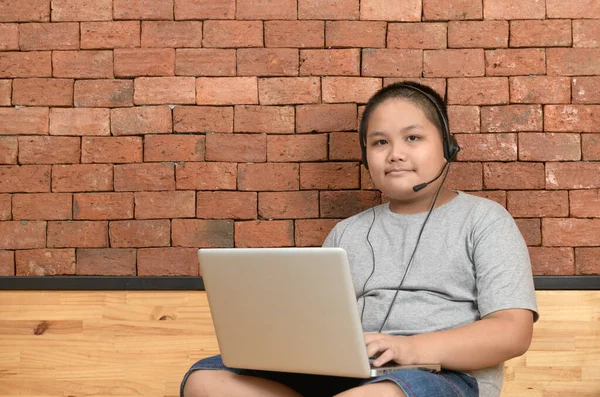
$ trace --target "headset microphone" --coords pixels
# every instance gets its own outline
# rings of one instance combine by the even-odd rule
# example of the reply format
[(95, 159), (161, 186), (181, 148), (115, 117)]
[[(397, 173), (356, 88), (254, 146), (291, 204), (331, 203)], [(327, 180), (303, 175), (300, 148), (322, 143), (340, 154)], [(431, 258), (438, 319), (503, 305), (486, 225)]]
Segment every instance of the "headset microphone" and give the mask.
[(413, 189), (414, 192), (417, 192), (423, 189), (427, 186), (435, 181), (440, 178), (444, 171), (444, 170), (449, 163), (450, 162), (446, 162), (438, 174), (435, 178), (428, 182), (419, 184), (414, 186)]

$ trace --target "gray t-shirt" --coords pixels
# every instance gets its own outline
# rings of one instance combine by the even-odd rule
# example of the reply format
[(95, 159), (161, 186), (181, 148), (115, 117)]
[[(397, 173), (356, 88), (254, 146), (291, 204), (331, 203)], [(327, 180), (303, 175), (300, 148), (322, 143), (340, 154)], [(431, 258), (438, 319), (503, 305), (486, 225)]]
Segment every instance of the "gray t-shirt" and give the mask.
[[(455, 328), (474, 322), (495, 311), (516, 308), (533, 310), (536, 321), (538, 316), (531, 267), (527, 247), (519, 230), (510, 214), (496, 202), (461, 192), (449, 202), (434, 209), (426, 225), (412, 262), (383, 329), (386, 334), (409, 335)], [(347, 251), (360, 315), (364, 304), (363, 328), (365, 332), (378, 332), (415, 247), (419, 232), (427, 214), (398, 214), (391, 212), (388, 202), (339, 222), (325, 239), (324, 246), (341, 247)], [(481, 397), (496, 397), (500, 395), (503, 379), (503, 364), (468, 373), (477, 378)]]

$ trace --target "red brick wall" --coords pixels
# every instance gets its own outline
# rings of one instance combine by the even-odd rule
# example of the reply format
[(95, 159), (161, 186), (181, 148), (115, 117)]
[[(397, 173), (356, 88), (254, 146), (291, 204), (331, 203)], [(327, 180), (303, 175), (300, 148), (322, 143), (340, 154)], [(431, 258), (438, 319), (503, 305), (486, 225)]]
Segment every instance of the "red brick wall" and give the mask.
[(0, 2), (0, 275), (197, 275), (196, 247), (319, 246), (335, 222), (381, 201), (358, 161), (357, 122), (365, 101), (381, 86), (402, 79), (421, 80), (447, 96), (452, 129), (463, 148), (449, 178), (450, 186), (498, 200), (514, 215), (529, 245), (536, 274), (600, 274), (600, 2), (585, 0), (403, 0), (64, 0), (7, 0)]

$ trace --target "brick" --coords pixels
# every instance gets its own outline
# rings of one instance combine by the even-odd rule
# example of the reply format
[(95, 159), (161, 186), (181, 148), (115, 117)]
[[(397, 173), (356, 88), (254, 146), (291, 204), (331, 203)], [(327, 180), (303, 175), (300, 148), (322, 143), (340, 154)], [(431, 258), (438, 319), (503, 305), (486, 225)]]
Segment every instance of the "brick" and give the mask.
[(359, 0), (298, 0), (298, 19), (336, 20), (355, 20), (359, 19)]
[(513, 103), (542, 103), (546, 104), (559, 103), (569, 103), (571, 98), (570, 81), (568, 77), (534, 76), (516, 76), (510, 78), (510, 101)]
[(497, 50), (488, 50), (485, 52), (486, 74), (489, 76), (501, 76), (546, 74), (546, 56), (545, 49), (499, 49)]
[(597, 189), (593, 190), (573, 190), (569, 192), (570, 215), (573, 217), (582, 218), (600, 218), (600, 190)]
[(15, 268), (14, 251), (8, 251), (2, 250), (0, 253), (0, 276), (15, 276)]
[(567, 3), (556, 0), (546, 0), (547, 18), (568, 18), (572, 19), (585, 18), (600, 18), (600, 4), (594, 1), (586, 0), (574, 0)]
[(197, 253), (197, 249), (193, 248), (143, 248), (138, 250), (137, 259), (137, 276), (198, 276), (199, 272)]
[(53, 51), (52, 56), (53, 77), (74, 78), (80, 79), (83, 78), (113, 78), (113, 56), (112, 51), (101, 50), (97, 51), (93, 50), (86, 50), (84, 51)]
[(263, 106), (241, 105), (235, 107), (234, 132), (241, 132), (269, 133), (286, 134), (294, 134), (295, 113), (294, 107), (288, 106)]
[(511, 190), (534, 189), (542, 189), (546, 187), (543, 163), (521, 163), (514, 162), (510, 163), (486, 163), (483, 165), (484, 185), (485, 189), (502, 189)]
[(13, 97), (12, 101), (13, 105), (28, 106), (73, 106), (73, 79), (32, 78), (31, 79), (15, 79), (13, 82)]
[(258, 80), (258, 85), (259, 103), (262, 105), (286, 105), (295, 104), (316, 103), (320, 102), (321, 96), (320, 77), (282, 77), (280, 78), (262, 78)]
[(451, 133), (475, 133), (480, 132), (480, 108), (477, 106), (448, 106), (447, 112), (448, 110), (449, 125)]
[(141, 29), (139, 21), (116, 21), (112, 22), (81, 22), (81, 49), (102, 49), (123, 48), (140, 47), (140, 35)]
[(379, 191), (322, 191), (320, 194), (320, 214), (321, 218), (346, 218), (361, 212), (369, 208), (381, 203)]
[(272, 162), (290, 162), (313, 161), (322, 161), (327, 160), (328, 137), (327, 134), (312, 135), (272, 135), (267, 138), (267, 161)]
[(150, 135), (145, 138), (144, 147), (144, 161), (148, 162), (159, 161), (204, 161), (205, 153), (205, 136), (189, 135)]
[(266, 164), (240, 164), (238, 167), (238, 190), (245, 191), (274, 191), (299, 190), (299, 165), (291, 163), (268, 163)]
[(530, 21), (510, 21), (510, 47), (544, 47), (571, 46), (572, 42), (571, 35), (571, 20), (534, 20)]
[(544, 128), (546, 131), (567, 132), (599, 132), (600, 118), (600, 105), (546, 105), (544, 111)]
[(581, 19), (583, 20), (576, 20), (572, 21), (573, 37), (573, 47), (577, 48), (596, 47), (600, 47), (600, 20)]
[(265, 162), (267, 158), (267, 143), (265, 134), (239, 134), (206, 134), (206, 161), (236, 162)]
[(235, 246), (243, 248), (250, 247), (285, 247), (294, 245), (294, 232), (293, 221), (289, 220), (282, 220), (266, 221), (258, 220), (256, 221), (244, 221), (235, 223)]
[(263, 47), (263, 21), (204, 21), (204, 28), (203, 47), (239, 48), (248, 47)]
[(175, 190), (175, 174), (173, 164), (165, 163), (155, 164), (150, 163), (146, 164), (133, 164), (115, 165), (114, 174), (114, 183), (115, 191), (148, 191)]
[(15, 23), (0, 23), (0, 51), (19, 50), (19, 25)]
[(75, 164), (71, 165), (54, 165), (52, 168), (52, 192), (75, 192), (98, 191), (109, 191), (113, 189), (113, 166), (108, 164)]
[(171, 226), (169, 220), (166, 219), (162, 220), (122, 220), (110, 222), (109, 230), (110, 246), (116, 248), (151, 247), (164, 247), (170, 245), (171, 235)]
[(91, 136), (105, 136), (110, 135), (110, 113), (109, 109), (97, 108), (51, 108), (49, 116), (49, 133), (52, 135)]
[(196, 103), (200, 105), (225, 105), (248, 104), (258, 104), (258, 85), (256, 77), (215, 77), (213, 78), (201, 77), (196, 79)]
[(113, 18), (113, 0), (51, 0), (52, 16), (52, 21), (109, 21)]
[[(386, 48), (386, 30), (387, 24), (383, 21), (327, 21), (325, 26), (326, 34), (326, 47), (333, 47), (340, 48), (347, 47), (352, 48), (356, 47), (377, 48)], [(312, 47), (322, 46), (322, 41), (320, 45), (315, 45)], [(268, 35), (265, 37), (268, 39)]]
[(202, 21), (142, 21), (141, 47), (171, 47), (175, 48), (188, 47), (202, 47)]
[(384, 0), (362, 0), (360, 10), (360, 19), (365, 20), (403, 21), (421, 21), (422, 7), (422, 0), (413, 0), (398, 2), (391, 2)]
[(329, 160), (350, 160), (359, 161), (361, 158), (361, 153), (358, 133), (342, 132), (334, 132), (330, 134), (329, 141)]
[(197, 192), (197, 198), (196, 217), (204, 219), (255, 219), (257, 216), (257, 192), (214, 191), (216, 192)]
[(297, 0), (240, 0), (237, 2), (236, 13), (236, 19), (241, 20), (293, 20), (297, 19)]
[(556, 133), (521, 133), (519, 136), (519, 160), (524, 161), (576, 161), (581, 159), (581, 142), (579, 134)]
[(134, 48), (130, 49), (114, 49), (114, 73), (116, 77), (160, 76), (175, 75), (175, 49), (169, 48)]
[(529, 131), (541, 131), (543, 127), (542, 107), (538, 105), (508, 105), (506, 106), (490, 106), (482, 107), (481, 112), (481, 128), (482, 132), (506, 132)]
[(300, 165), (300, 188), (303, 189), (359, 189), (359, 167), (357, 163), (332, 162), (327, 163), (308, 163)]
[(452, 78), (448, 79), (448, 104), (471, 105), (483, 105), (506, 104), (509, 102), (509, 82), (508, 78), (502, 77), (475, 77), (473, 78)]
[(458, 134), (456, 138), (459, 145), (462, 149), (457, 156), (458, 161), (510, 161), (517, 160), (517, 135), (508, 133), (501, 133), (497, 134)]
[(571, 247), (588, 246), (596, 246), (600, 245), (600, 219), (586, 219), (564, 218), (544, 218), (542, 221), (542, 227), (543, 245), (548, 247), (563, 246)]
[(317, 191), (299, 191), (297, 192), (262, 192), (258, 194), (258, 213), (261, 218), (268, 219), (295, 219), (318, 218), (319, 214), (319, 199)]
[(24, 134), (29, 135), (44, 135), (48, 134), (49, 108), (0, 108), (0, 135), (20, 135)]
[(380, 78), (364, 77), (324, 77), (322, 90), (323, 92), (323, 102), (334, 103), (354, 102), (357, 103), (366, 103), (370, 97), (382, 87), (382, 82)]
[(329, 233), (340, 220), (335, 219), (308, 219), (304, 220), (295, 220), (295, 245), (299, 247), (317, 247), (321, 246)]
[(112, 109), (110, 113), (111, 129), (113, 135), (130, 135), (149, 134), (172, 133), (171, 109), (167, 106), (145, 106), (143, 107), (138, 107), (118, 109)]
[(193, 104), (196, 102), (195, 91), (195, 79), (192, 77), (139, 77), (134, 80), (134, 104), (139, 105), (178, 104)]
[(52, 73), (51, 51), (32, 51), (30, 52), (6, 52), (0, 53), (0, 78), (18, 78), (41, 77), (51, 77)]
[(79, 23), (64, 23), (58, 22), (56, 23), (27, 23), (19, 25), (19, 46), (22, 51), (47, 50), (75, 50), (79, 49)]
[(567, 191), (509, 191), (507, 194), (507, 208), (513, 217), (524, 218), (547, 217), (565, 217), (569, 215), (569, 195)]
[(187, 219), (174, 219), (172, 235), (173, 246), (193, 247), (196, 249), (200, 247), (214, 247), (225, 248), (234, 246), (234, 222), (231, 220), (209, 220)]
[(0, 22), (17, 22), (40, 21), (49, 21), (50, 17), (50, 9), (48, 0), (30, 0), (26, 2), (14, 0), (7, 0), (0, 3)]
[(446, 97), (446, 79), (440, 78), (412, 78), (408, 79), (404, 78), (384, 78), (384, 87), (393, 83), (410, 81), (415, 82), (426, 85), (433, 89), (442, 97)]
[(367, 170), (361, 162), (360, 170), (361, 188), (363, 190), (374, 190), (376, 189), (371, 178), (368, 170)]
[(360, 75), (360, 54), (359, 49), (317, 49), (313, 50), (300, 50), (300, 75), (309, 76), (335, 75), (352, 76), (356, 76)]
[(79, 80), (75, 82), (74, 89), (74, 105), (77, 107), (126, 107), (133, 106), (133, 81), (129, 80), (106, 80)]
[(171, 191), (169, 192), (137, 192), (134, 194), (135, 208), (135, 219), (141, 219), (178, 218), (184, 218), (195, 217), (196, 198), (194, 191)]
[(357, 120), (357, 108), (355, 104), (319, 104), (317, 105), (303, 105), (297, 106), (296, 129), (298, 133), (311, 132), (350, 131), (356, 130)]
[(264, 25), (265, 47), (307, 48), (318, 48), (324, 46), (325, 38), (324, 39), (325, 23), (322, 21), (265, 21)]
[(236, 0), (175, 0), (175, 8), (174, 6), (175, 19), (180, 20), (197, 19), (201, 20), (208, 19), (235, 19)]
[(387, 44), (387, 48), (420, 49), (439, 49), (446, 48), (448, 35), (446, 23), (390, 23), (388, 27)]
[(573, 275), (575, 268), (574, 248), (566, 247), (555, 248), (547, 247), (530, 247), (529, 252), (531, 260), (532, 270), (534, 275), (543, 275), (547, 276), (554, 275)]
[(73, 248), (77, 247), (86, 248), (97, 248), (108, 247), (108, 223), (104, 221), (52, 221), (48, 222), (47, 239), (47, 246), (50, 248)]
[(591, 76), (587, 77), (583, 76), (584, 77), (576, 77), (572, 79), (572, 99), (574, 104), (587, 103), (600, 103), (600, 76)]
[(600, 162), (578, 162), (574, 163), (568, 162), (548, 162), (546, 165), (546, 189), (587, 189), (600, 188)]
[(173, 3), (174, 0), (113, 0), (114, 16), (114, 20), (123, 19), (161, 20), (171, 20), (174, 18)]
[(174, 131), (186, 133), (191, 132), (200, 132), (205, 133), (212, 132), (229, 133), (233, 132), (233, 121), (234, 113), (232, 107), (189, 106), (176, 106), (173, 111), (173, 122)]
[(483, 49), (450, 49), (446, 50), (425, 50), (423, 55), (424, 59), (424, 68), (423, 77), (467, 77), (484, 76), (485, 72), (485, 66)]
[(75, 274), (76, 263), (75, 258), (75, 249), (36, 249), (32, 250), (16, 251), (16, 276), (44, 276), (67, 275), (71, 275)]
[(12, 212), (12, 218), (15, 220), (64, 220), (71, 219), (72, 215), (72, 198), (71, 194), (61, 193), (40, 193), (36, 194), (17, 194), (13, 195)]
[(12, 199), (12, 195), (8, 194), (0, 194), (0, 220), (4, 221), (5, 220), (11, 220), (12, 218), (12, 205), (11, 203)]
[(449, 170), (447, 180), (445, 184), (448, 188), (467, 191), (474, 190), (483, 190), (483, 181), (482, 164), (478, 162), (458, 162), (456, 163), (452, 163)]
[(133, 193), (82, 193), (73, 195), (73, 218), (80, 220), (107, 220), (132, 219), (134, 215), (134, 198)]
[(490, 200), (494, 201), (506, 208), (507, 203), (505, 202), (507, 201), (506, 196), (506, 192), (504, 191), (482, 191), (480, 192), (469, 192), (469, 195), (470, 194)]
[(448, 23), (448, 47), (453, 48), (495, 48), (508, 47), (509, 29), (508, 21), (452, 21)]
[(576, 264), (577, 274), (589, 275), (596, 275), (600, 274), (600, 248), (575, 248), (575, 258)]
[(0, 106), (10, 106), (11, 104), (12, 81), (12, 80), (0, 80)]
[(246, 49), (241, 49), (237, 50), (237, 75), (242, 76), (297, 76), (299, 68), (298, 53), (298, 49), (289, 49), (261, 48), (257, 49), (251, 48)]
[(515, 223), (516, 223), (525, 241), (528, 246), (534, 246), (541, 245), (541, 221), (538, 217), (534, 219), (515, 219)]
[(175, 62), (175, 75), (205, 76), (236, 76), (236, 49), (176, 49)]
[(595, 61), (600, 58), (600, 48), (547, 48), (547, 75), (578, 76), (587, 75), (600, 75), (600, 62)]
[(79, 163), (80, 157), (80, 138), (74, 137), (33, 136), (19, 136), (19, 164), (68, 164)]
[(176, 186), (178, 190), (183, 189), (206, 190), (236, 190), (237, 164), (233, 163), (225, 163), (213, 162), (209, 163), (197, 162), (190, 162), (176, 165)]
[(8, 221), (4, 222), (0, 222), (0, 249), (27, 249), (44, 248), (46, 245), (46, 222), (36, 221)]
[(0, 164), (17, 164), (18, 146), (18, 137), (0, 137)]
[(387, 77), (393, 77), (397, 76), (404, 77), (417, 77), (421, 76), (423, 68), (423, 54), (421, 50), (409, 49), (364, 49), (362, 53), (362, 76)]
[(486, 0), (484, 8), (484, 19), (498, 19), (502, 20), (525, 19), (545, 19), (545, 2), (542, 0)]
[(434, 0), (423, 0), (423, 20), (441, 20), (445, 21), (454, 20), (459, 20), (482, 19), (483, 13), (483, 6), (482, 1), (476, 0), (452, 0), (452, 7), (445, 3)]
[(50, 192), (50, 166), (44, 165), (25, 165), (23, 166), (0, 166), (0, 193), (4, 193), (23, 192), (27, 193), (42, 192)]
[(600, 134), (582, 134), (582, 160), (600, 160)]
[(142, 137), (82, 137), (81, 163), (135, 163), (142, 162)]
[(80, 276), (86, 275), (95, 276), (136, 276), (136, 249), (111, 248), (89, 249), (77, 249), (76, 255), (77, 261), (76, 270), (76, 274)]

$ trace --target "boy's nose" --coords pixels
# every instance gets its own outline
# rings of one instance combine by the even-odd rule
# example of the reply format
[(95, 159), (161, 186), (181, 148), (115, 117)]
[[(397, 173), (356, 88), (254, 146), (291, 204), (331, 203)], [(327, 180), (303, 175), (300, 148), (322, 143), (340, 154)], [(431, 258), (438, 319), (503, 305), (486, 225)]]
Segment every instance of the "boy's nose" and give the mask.
[(406, 151), (404, 145), (398, 144), (392, 144), (394, 145), (390, 145), (390, 151), (388, 154), (388, 160), (391, 162), (403, 161), (406, 160)]

